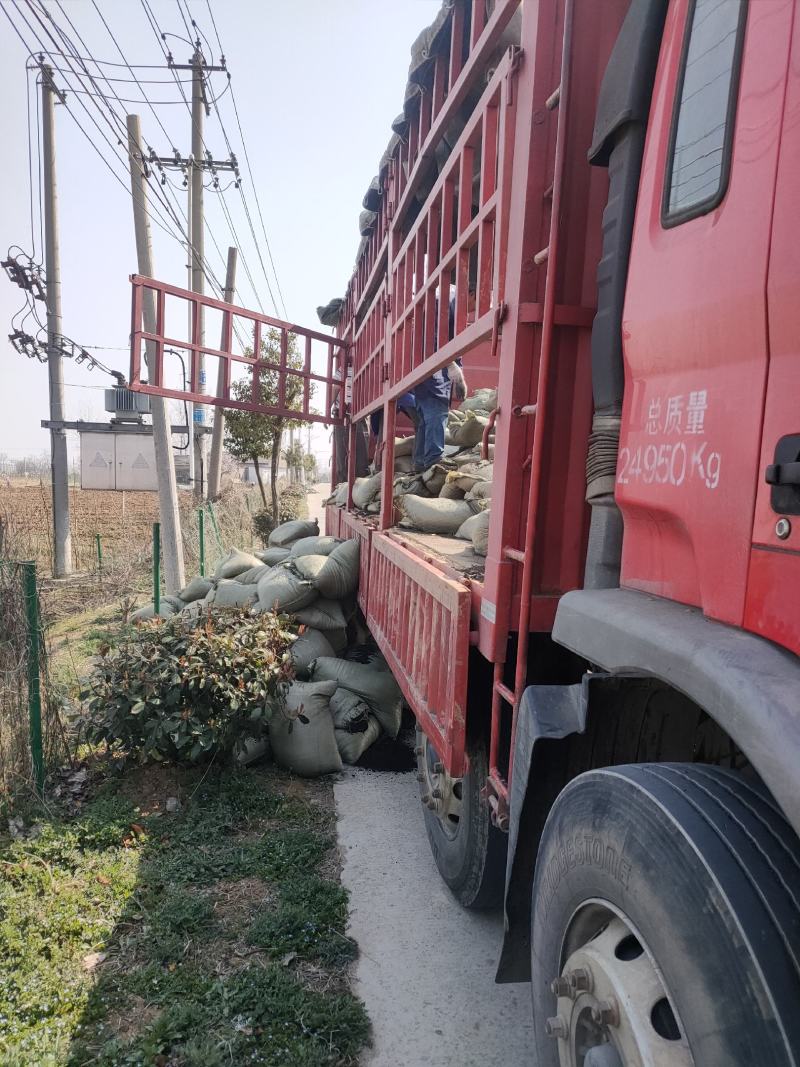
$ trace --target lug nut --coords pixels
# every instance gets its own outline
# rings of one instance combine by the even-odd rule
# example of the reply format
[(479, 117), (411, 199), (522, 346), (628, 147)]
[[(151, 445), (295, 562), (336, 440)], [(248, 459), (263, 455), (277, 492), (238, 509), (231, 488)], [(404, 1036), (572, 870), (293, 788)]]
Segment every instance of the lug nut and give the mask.
[(429, 793), (426, 793), (421, 796), (421, 800), (424, 805), (428, 806), (431, 798)]
[(415, 755), (420, 756), (424, 755), (424, 750), (423, 746), (415, 746), (414, 751)]
[(433, 772), (436, 774), (440, 774), (444, 772), (444, 766), (442, 762), (438, 761), (433, 764)]
[(596, 1024), (613, 1027), (619, 1026), (619, 1012), (616, 1003), (612, 1000), (604, 1000), (592, 1009), (592, 1019)]
[(552, 981), (550, 985), (551, 992), (558, 997), (571, 995), (571, 985), (569, 979), (563, 976), (559, 976)]
[(421, 782), (425, 781), (425, 776), (423, 773), (419, 772), (415, 776), (417, 781), (421, 783)]
[(568, 1026), (564, 1019), (560, 1016), (556, 1016), (547, 1019), (545, 1025), (545, 1032), (550, 1037), (564, 1039), (568, 1036)]
[(437, 787), (432, 790), (432, 794), (431, 794), (434, 798), (439, 799), (442, 797), (442, 790)]
[(574, 994), (585, 992), (591, 992), (593, 985), (591, 972), (586, 968), (580, 967), (573, 970), (567, 974), (568, 981)]

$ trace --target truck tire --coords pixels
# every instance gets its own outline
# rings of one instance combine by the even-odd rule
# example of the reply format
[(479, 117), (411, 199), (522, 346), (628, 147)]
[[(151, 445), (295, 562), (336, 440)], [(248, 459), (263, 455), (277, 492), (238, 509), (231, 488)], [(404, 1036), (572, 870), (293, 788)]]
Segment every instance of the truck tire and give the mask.
[(532, 987), (535, 1048), (538, 1067), (723, 1067), (797, 1067), (800, 1053), (800, 843), (769, 795), (737, 774), (711, 766), (684, 764), (639, 764), (591, 771), (576, 778), (561, 792), (548, 816), (537, 859), (532, 901)]
[[(486, 751), (481, 739), (468, 744), (468, 770), (462, 779), (451, 779), (442, 769), (438, 754), (423, 732), (417, 729), (417, 762), (426, 831), (435, 862), (443, 879), (463, 908), (486, 910), (500, 907), (503, 900), (507, 836), (491, 824), (489, 805), (480, 796), (486, 780), (488, 767)], [(443, 795), (436, 798), (436, 790)]]

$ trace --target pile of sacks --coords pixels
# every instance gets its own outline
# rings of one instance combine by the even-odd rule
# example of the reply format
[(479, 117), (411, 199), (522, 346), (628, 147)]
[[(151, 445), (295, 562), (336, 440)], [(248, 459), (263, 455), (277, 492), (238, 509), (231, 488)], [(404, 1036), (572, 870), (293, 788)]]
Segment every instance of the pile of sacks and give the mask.
[[(426, 532), (453, 536), (470, 542), (476, 554), (483, 556), (487, 554), (493, 475), (493, 437), (489, 437), (488, 460), (481, 459), (482, 440), (492, 410), (496, 407), (497, 395), (494, 389), (481, 389), (448, 413), (444, 455), (441, 461), (422, 473), (413, 472), (414, 436), (395, 440), (394, 502), (401, 514), (400, 525)], [(353, 506), (364, 514), (376, 514), (380, 511), (382, 474), (378, 472), (367, 477), (356, 479), (353, 486)], [(342, 482), (328, 501), (344, 507), (347, 499), (347, 484)]]
[[(267, 549), (250, 553), (233, 548), (220, 563), (211, 578), (195, 577), (175, 596), (161, 597), (159, 615), (165, 617), (179, 613), (195, 618), (208, 608), (248, 608), (254, 613), (273, 610), (292, 617), (302, 630), (289, 649), (297, 680), (289, 686), (285, 707), (275, 712), (270, 725), (269, 741), (276, 763), (306, 777), (341, 770), (343, 763), (355, 763), (383, 732), (395, 739), (401, 724), (402, 694), (384, 659), (376, 652), (359, 647), (348, 653), (348, 625), (356, 610), (360, 548), (359, 539), (345, 540), (320, 535), (318, 523), (298, 520), (281, 524), (271, 533)], [(243, 762), (249, 762), (265, 754), (266, 744), (249, 743)], [(153, 603), (132, 614), (133, 622), (154, 616)]]

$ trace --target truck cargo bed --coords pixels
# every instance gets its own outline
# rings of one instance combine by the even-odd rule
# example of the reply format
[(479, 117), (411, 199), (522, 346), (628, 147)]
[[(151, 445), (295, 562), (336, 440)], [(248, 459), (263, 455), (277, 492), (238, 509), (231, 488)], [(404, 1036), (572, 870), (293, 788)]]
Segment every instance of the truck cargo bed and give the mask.
[(470, 542), (450, 536), (422, 532), (399, 526), (391, 529), (391, 533), (402, 541), (408, 542), (411, 547), (421, 550), (434, 565), (438, 562), (469, 579), (482, 582), (485, 570), (485, 558), (475, 553)]

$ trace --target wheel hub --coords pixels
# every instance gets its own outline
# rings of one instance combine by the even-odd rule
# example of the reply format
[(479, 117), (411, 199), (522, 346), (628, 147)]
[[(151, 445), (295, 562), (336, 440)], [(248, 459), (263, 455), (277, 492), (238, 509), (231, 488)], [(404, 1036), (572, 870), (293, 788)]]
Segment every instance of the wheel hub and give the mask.
[(693, 1059), (667, 995), (662, 979), (652, 958), (639, 938), (622, 918), (607, 918), (592, 937), (570, 954), (562, 972), (550, 985), (557, 999), (556, 1014), (546, 1021), (546, 1032), (558, 1041), (560, 1067), (692, 1067)]
[(416, 749), (418, 773), (417, 778), (420, 783), (421, 798), (423, 803), (437, 816), (445, 833), (453, 838), (457, 832), (462, 813), (463, 803), (463, 779), (451, 777), (447, 772), (438, 754), (425, 735), (422, 735), (421, 740)]

